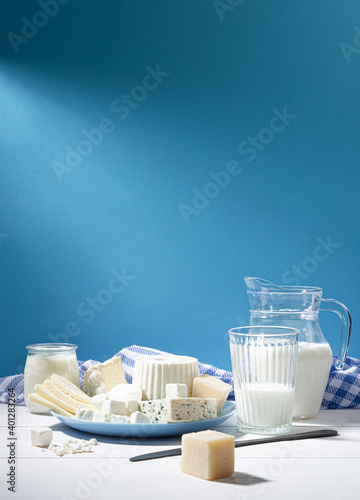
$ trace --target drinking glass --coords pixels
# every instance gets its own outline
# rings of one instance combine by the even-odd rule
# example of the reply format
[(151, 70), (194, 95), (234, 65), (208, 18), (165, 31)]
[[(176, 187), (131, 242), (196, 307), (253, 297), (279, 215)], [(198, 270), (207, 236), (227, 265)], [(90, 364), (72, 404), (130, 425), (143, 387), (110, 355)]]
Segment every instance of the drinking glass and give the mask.
[(232, 366), (237, 417), (239, 431), (261, 434), (279, 434), (289, 432), (292, 426), (292, 417), (299, 331), (298, 329), (278, 326), (244, 326), (229, 330), (230, 349)]

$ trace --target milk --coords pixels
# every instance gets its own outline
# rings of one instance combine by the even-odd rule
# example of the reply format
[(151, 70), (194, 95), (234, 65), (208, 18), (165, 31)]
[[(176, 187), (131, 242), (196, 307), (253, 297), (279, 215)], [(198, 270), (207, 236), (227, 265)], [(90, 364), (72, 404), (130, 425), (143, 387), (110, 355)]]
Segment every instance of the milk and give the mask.
[(49, 412), (43, 407), (27, 400), (28, 395), (33, 392), (35, 392), (34, 385), (42, 383), (54, 373), (61, 375), (72, 382), (77, 385), (79, 384), (79, 372), (76, 354), (67, 352), (60, 354), (42, 354), (28, 355), (25, 366), (24, 375), (24, 396), (26, 405), (29, 411), (33, 413), (45, 413)]
[(294, 389), (282, 383), (270, 383), (255, 382), (243, 384), (239, 388), (235, 388), (236, 406), (239, 425), (267, 429), (276, 428), (284, 426), (291, 426), (292, 416), (292, 407), (294, 395)]
[(295, 384), (295, 392), (293, 413), (293, 417), (298, 418), (309, 418), (315, 416), (319, 411), (329, 376), (332, 359), (332, 352), (328, 343), (321, 343), (299, 342), (298, 349), (298, 354)]

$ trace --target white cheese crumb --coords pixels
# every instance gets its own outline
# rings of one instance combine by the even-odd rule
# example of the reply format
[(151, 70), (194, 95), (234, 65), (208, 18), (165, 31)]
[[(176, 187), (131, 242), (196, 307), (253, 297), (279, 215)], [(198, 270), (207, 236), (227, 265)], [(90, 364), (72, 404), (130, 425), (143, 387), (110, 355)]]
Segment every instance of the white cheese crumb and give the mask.
[(98, 441), (94, 438), (92, 438), (88, 441), (84, 439), (80, 440), (73, 439), (69, 439), (61, 445), (50, 445), (49, 448), (52, 451), (58, 456), (63, 456), (66, 454), (87, 453), (93, 451), (93, 446), (98, 445)]

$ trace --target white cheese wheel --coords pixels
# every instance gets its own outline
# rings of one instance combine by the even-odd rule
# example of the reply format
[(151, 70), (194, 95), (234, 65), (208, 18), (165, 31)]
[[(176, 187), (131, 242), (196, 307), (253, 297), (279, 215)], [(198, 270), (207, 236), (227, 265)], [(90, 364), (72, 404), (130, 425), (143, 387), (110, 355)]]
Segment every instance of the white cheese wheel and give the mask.
[(166, 397), (166, 385), (169, 383), (186, 384), (188, 388), (188, 394), (191, 394), (192, 387), (194, 378), (199, 375), (199, 366), (196, 358), (186, 356), (164, 355), (159, 355), (153, 356), (152, 355), (139, 357), (135, 362), (133, 378), (133, 384), (141, 387), (143, 391), (143, 400), (161, 399)]

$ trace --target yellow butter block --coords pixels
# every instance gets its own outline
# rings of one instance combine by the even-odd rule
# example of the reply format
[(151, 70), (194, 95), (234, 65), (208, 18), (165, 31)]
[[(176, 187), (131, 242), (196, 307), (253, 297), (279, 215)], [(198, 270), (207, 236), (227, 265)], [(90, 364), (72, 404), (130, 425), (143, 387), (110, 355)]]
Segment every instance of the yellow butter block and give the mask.
[(231, 476), (234, 472), (234, 444), (235, 438), (231, 435), (211, 430), (196, 432), (182, 435), (182, 453), (180, 467), (182, 472), (191, 475), (207, 480), (211, 480), (223, 478)]
[(210, 398), (215, 398), (217, 403), (217, 413), (220, 413), (227, 398), (232, 388), (232, 385), (226, 383), (215, 377), (206, 374), (194, 378), (194, 380), (191, 397), (195, 397)]

